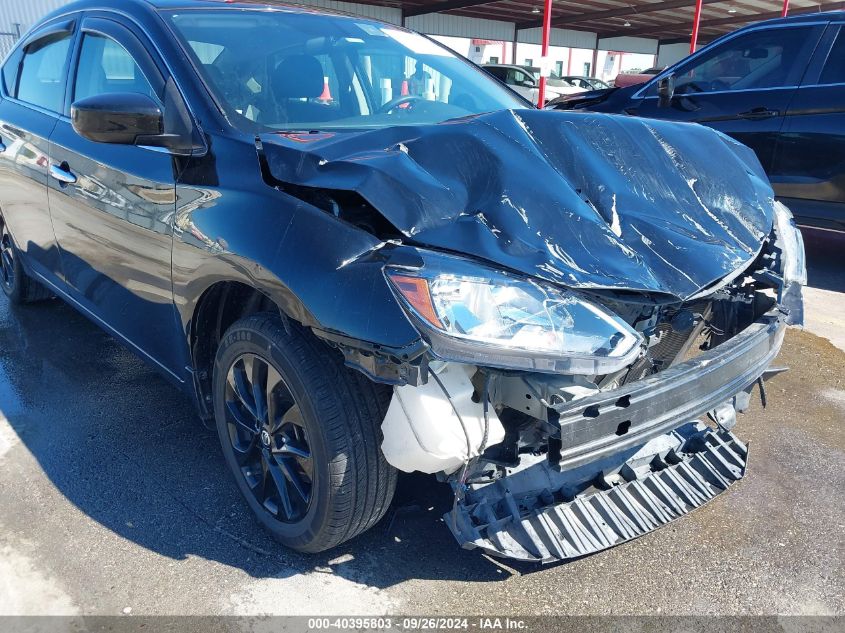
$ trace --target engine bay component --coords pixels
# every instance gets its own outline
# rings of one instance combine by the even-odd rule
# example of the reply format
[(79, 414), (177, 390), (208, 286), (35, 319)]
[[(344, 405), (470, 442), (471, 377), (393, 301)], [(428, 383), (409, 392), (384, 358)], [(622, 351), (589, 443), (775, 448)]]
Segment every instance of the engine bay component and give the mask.
[(441, 364), (439, 368), (432, 368), (436, 378), (419, 387), (403, 386), (394, 388), (394, 395), (382, 426), (384, 438), (382, 450), (388, 463), (405, 472), (419, 471), (426, 473), (453, 472), (487, 448), (503, 441), (505, 431), (494, 410), (489, 409), (485, 420), (484, 407), (471, 380), (477, 369), (473, 366), (454, 364)]

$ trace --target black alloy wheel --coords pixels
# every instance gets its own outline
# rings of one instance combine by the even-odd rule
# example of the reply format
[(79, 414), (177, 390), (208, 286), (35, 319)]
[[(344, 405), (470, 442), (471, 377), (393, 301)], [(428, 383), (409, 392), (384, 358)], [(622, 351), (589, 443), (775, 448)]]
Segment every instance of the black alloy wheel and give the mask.
[(395, 490), (397, 472), (383, 457), (381, 426), (393, 393), (391, 387), (371, 382), (364, 375), (345, 366), (343, 355), (317, 338), (311, 331), (277, 314), (264, 312), (238, 319), (225, 332), (216, 353), (212, 380), (214, 415), (223, 455), (238, 487), (258, 522), (280, 543), (303, 552), (323, 552), (367, 530), (385, 515)]
[(4, 221), (0, 217), (0, 287), (11, 303), (17, 305), (39, 301), (52, 297), (51, 291), (30, 277), (24, 268), (20, 254)]
[(311, 501), (314, 476), (314, 467), (309, 443), (300, 408), (295, 402), (290, 390), (280, 374), (267, 360), (255, 354), (247, 353), (238, 357), (230, 366), (227, 376), (225, 403), (229, 438), (242, 474), (257, 502), (278, 520), (287, 523), (299, 521), (305, 516)]

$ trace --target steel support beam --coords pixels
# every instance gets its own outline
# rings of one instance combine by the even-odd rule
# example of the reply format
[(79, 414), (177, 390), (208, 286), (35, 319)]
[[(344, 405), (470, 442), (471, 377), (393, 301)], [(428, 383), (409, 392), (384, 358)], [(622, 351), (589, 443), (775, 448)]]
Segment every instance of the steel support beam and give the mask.
[(701, 20), (702, 4), (702, 0), (696, 0), (690, 44), (690, 54), (694, 53), (697, 46), (698, 36)]
[(547, 77), (549, 70), (549, 62), (548, 57), (551, 21), (552, 0), (545, 0), (544, 5), (544, 16), (542, 32), (541, 61), (540, 65), (541, 69), (541, 74), (538, 93), (538, 108), (543, 108), (545, 104), (545, 92)]
[[(599, 21), (619, 17), (627, 17), (681, 8), (689, 7), (692, 0), (667, 0), (662, 2), (655, 2), (644, 5), (634, 5), (613, 9), (561, 16), (552, 19), (551, 26), (558, 27), (581, 23)], [(533, 20), (517, 24), (517, 29), (533, 28), (542, 26), (542, 20)], [(702, 4), (713, 4), (727, 0), (702, 0)], [(619, 34), (627, 35), (627, 31)]]

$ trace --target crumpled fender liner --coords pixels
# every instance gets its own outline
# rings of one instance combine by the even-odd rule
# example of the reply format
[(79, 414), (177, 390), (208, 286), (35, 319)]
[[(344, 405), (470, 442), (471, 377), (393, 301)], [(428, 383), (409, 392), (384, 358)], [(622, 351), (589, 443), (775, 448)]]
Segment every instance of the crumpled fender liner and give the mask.
[[(714, 430), (699, 423), (691, 423), (656, 441), (657, 453), (643, 456), (643, 450), (622, 465), (616, 473), (600, 475), (598, 483), (608, 489), (596, 491), (594, 486), (570, 501), (558, 502), (553, 491), (545, 490), (536, 495), (516, 497), (508, 490), (507, 478), (483, 488), (485, 494), (476, 496), (472, 490), (444, 519), (461, 546), (467, 549), (480, 548), (493, 555), (517, 560), (546, 563), (575, 558), (615, 546), (647, 533), (697, 508), (722, 492), (745, 475), (748, 448), (729, 431), (719, 428)], [(667, 437), (674, 446), (665, 451)], [(533, 467), (547, 467), (544, 463)]]

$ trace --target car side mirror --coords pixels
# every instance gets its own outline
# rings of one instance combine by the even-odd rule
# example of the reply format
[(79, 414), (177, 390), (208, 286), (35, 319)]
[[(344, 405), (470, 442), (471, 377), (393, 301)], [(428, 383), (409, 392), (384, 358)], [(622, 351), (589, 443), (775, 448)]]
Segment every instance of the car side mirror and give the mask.
[(658, 107), (669, 107), (674, 96), (675, 88), (675, 78), (673, 74), (670, 74), (659, 79), (657, 83), (658, 103)]
[(163, 146), (164, 118), (161, 108), (151, 97), (138, 93), (113, 93), (92, 96), (75, 102), (71, 107), (71, 119), (74, 130), (84, 138), (100, 143)]

